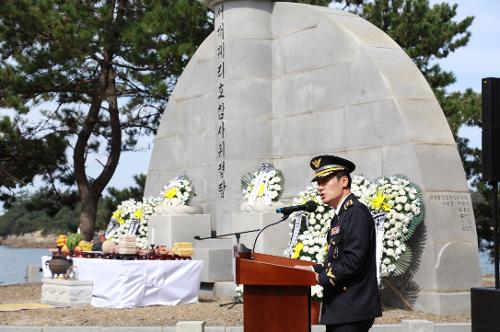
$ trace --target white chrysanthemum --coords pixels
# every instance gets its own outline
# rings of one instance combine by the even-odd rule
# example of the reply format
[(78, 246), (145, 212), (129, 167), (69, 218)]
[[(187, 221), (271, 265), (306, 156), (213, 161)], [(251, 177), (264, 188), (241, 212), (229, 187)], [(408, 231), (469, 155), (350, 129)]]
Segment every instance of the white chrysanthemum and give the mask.
[[(272, 165), (267, 165), (263, 164), (257, 171), (248, 174), (248, 176), (243, 176), (241, 182), (242, 184), (242, 195), (249, 203), (258, 202), (265, 202), (269, 203), (269, 199), (276, 202), (283, 191), (283, 185), (284, 179), (280, 176), (281, 172), (276, 170)], [(247, 188), (243, 188), (245, 184)]]
[[(120, 215), (119, 228), (117, 232), (113, 234), (111, 238), (118, 243), (119, 236), (129, 234), (131, 231), (131, 227), (137, 227), (135, 234), (137, 236), (136, 243), (137, 247), (142, 248), (147, 248), (148, 244), (147, 235), (149, 230), (147, 221), (152, 214), (155, 207), (159, 204), (160, 200), (156, 198), (146, 197), (142, 202), (138, 202), (132, 199), (122, 202), (117, 208), (117, 209), (113, 215), (119, 213)], [(114, 221), (119, 221), (113, 217)], [(133, 225), (137, 225), (138, 221), (138, 227)]]

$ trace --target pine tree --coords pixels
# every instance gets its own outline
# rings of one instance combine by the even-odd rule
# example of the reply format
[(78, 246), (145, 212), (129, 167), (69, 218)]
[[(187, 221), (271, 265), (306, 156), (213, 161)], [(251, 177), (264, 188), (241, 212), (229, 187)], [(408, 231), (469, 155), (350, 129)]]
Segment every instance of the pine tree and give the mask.
[[(213, 29), (205, 6), (197, 0), (98, 0), (92, 1), (64, 0), (3, 0), (0, 10), (0, 107), (16, 110), (15, 122), (36, 112), (40, 121), (34, 125), (25, 124), (20, 133), (35, 132), (40, 136), (51, 134), (63, 137), (72, 150), (72, 168), (69, 172), (61, 167), (56, 175), (60, 182), (76, 182), (80, 198), (81, 210), (79, 226), (87, 241), (93, 236), (98, 200), (118, 165), (121, 151), (134, 148), (140, 136), (155, 132), (160, 117), (178, 77), (198, 46)], [(92, 178), (85, 172), (88, 159), (91, 153), (105, 153), (107, 157), (98, 176)]]

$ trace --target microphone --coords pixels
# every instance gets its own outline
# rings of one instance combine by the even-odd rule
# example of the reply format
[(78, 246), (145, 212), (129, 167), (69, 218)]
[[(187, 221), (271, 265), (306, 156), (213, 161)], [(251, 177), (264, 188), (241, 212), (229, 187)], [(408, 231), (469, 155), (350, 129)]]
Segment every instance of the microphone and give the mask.
[(259, 236), (263, 231), (269, 227), (280, 223), (287, 219), (291, 213), (298, 211), (304, 211), (313, 212), (317, 209), (317, 204), (313, 201), (308, 201), (304, 204), (300, 205), (278, 208), (276, 210), (277, 213), (281, 213), (283, 214), (282, 218), (278, 221), (274, 223), (269, 224), (261, 229), (259, 233), (257, 235), (254, 241), (254, 243), (252, 249), (252, 253), (256, 252), (255, 251), (255, 247)]
[(317, 208), (317, 204), (313, 201), (309, 200), (311, 201), (308, 201), (304, 204), (286, 207), (278, 208), (276, 209), (276, 213), (281, 213), (285, 215), (288, 215), (292, 213), (297, 211), (301, 211), (314, 212)]

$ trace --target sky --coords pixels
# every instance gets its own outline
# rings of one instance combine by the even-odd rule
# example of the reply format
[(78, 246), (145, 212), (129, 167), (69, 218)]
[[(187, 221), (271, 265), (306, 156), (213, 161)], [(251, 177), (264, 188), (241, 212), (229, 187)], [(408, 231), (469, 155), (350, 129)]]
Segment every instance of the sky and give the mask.
[[(456, 83), (449, 87), (449, 91), (462, 91), (470, 87), (477, 92), (481, 92), (481, 79), (485, 77), (500, 77), (500, 44), (499, 40), (500, 30), (500, 0), (461, 0), (459, 1), (444, 1), (453, 4), (458, 4), (456, 20), (471, 16), (475, 16), (474, 21), (470, 29), (472, 35), (467, 46), (461, 48), (444, 59), (438, 61), (444, 71), (452, 71), (456, 77)], [(133, 183), (133, 175), (147, 172), (150, 156), (151, 158), (152, 140), (148, 142), (151, 148), (140, 152), (131, 152), (122, 154), (119, 165), (110, 185), (115, 187), (122, 188), (129, 186)], [(472, 146), (481, 146), (481, 133), (480, 128), (461, 128), (460, 135), (470, 138)], [(431, 4), (441, 3), (442, 1), (430, 0)]]
[[(450, 86), (450, 91), (462, 91), (467, 88), (471, 88), (477, 92), (481, 92), (481, 79), (487, 77), (500, 77), (500, 44), (498, 41), (498, 35), (500, 31), (500, 1), (496, 0), (462, 0), (458, 1), (446, 1), (447, 3), (458, 3), (457, 14), (457, 19), (462, 19), (467, 16), (474, 16), (475, 18), (470, 29), (472, 34), (468, 45), (459, 49), (446, 58), (439, 61), (439, 63), (444, 70), (451, 71), (455, 74), (457, 80), (456, 83)], [(459, 131), (459, 135), (470, 138), (471, 146), (480, 147), (481, 143), (481, 129), (477, 127), (473, 128), (464, 127)], [(431, 4), (439, 3), (444, 1), (430, 0)]]
[[(473, 88), (476, 92), (481, 92), (481, 78), (488, 77), (500, 77), (500, 44), (498, 40), (498, 35), (500, 31), (500, 1), (496, 0), (463, 0), (459, 1), (445, 1), (445, 2), (458, 4), (457, 13), (457, 19), (462, 19), (468, 16), (474, 16), (475, 18), (470, 29), (472, 35), (467, 46), (461, 48), (444, 59), (438, 61), (443, 69), (452, 71), (456, 76), (457, 82), (451, 86), (451, 90), (464, 90), (467, 88)], [(440, 3), (444, 1), (431, 0), (430, 4)]]
[[(457, 19), (461, 19), (467, 16), (474, 16), (475, 19), (470, 30), (472, 35), (468, 45), (459, 49), (444, 59), (438, 62), (444, 70), (453, 72), (457, 80), (455, 84), (451, 85), (449, 91), (462, 91), (469, 87), (480, 93), (481, 87), (481, 77), (500, 77), (500, 43), (498, 39), (500, 31), (500, 0), (461, 0), (445, 2), (458, 4)], [(134, 184), (133, 176), (142, 173), (147, 173), (148, 166), (153, 146), (153, 137), (145, 137), (141, 143), (141, 152), (126, 152), (122, 153), (118, 167), (108, 186), (119, 188), (125, 188)], [(469, 137), (473, 146), (480, 146), (481, 132), (479, 128), (463, 128), (460, 132), (461, 136)], [(88, 173), (95, 175), (101, 167), (95, 158), (89, 160), (90, 168)], [(430, 0), (431, 4), (440, 3), (444, 1)]]

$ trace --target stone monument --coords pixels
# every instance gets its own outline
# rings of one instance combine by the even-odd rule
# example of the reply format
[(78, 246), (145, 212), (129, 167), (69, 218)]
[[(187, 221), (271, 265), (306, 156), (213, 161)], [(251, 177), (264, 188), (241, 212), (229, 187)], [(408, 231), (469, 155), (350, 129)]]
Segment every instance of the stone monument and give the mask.
[[(146, 195), (157, 193), (165, 181), (182, 171), (190, 176), (197, 188), (195, 203), (211, 216), (211, 229), (219, 234), (233, 230), (233, 216), (238, 213), (242, 201), (239, 186), (241, 176), (263, 162), (271, 162), (284, 173), (286, 180), (284, 199), (289, 200), (308, 185), (311, 175), (308, 165), (311, 156), (319, 154), (336, 154), (355, 161), (358, 172), (370, 178), (398, 173), (406, 175), (424, 190), (426, 239), (418, 268), (413, 279), (420, 289), (413, 303), (416, 309), (437, 313), (469, 312), (469, 288), (480, 284), (480, 277), (476, 233), (471, 201), (464, 172), (455, 142), (439, 104), (424, 77), (406, 54), (390, 37), (366, 20), (344, 11), (328, 8), (287, 2), (206, 0), (207, 5), (214, 11), (215, 30), (198, 49), (179, 79), (160, 124), (147, 176)], [(281, 235), (288, 239), (288, 232)]]

